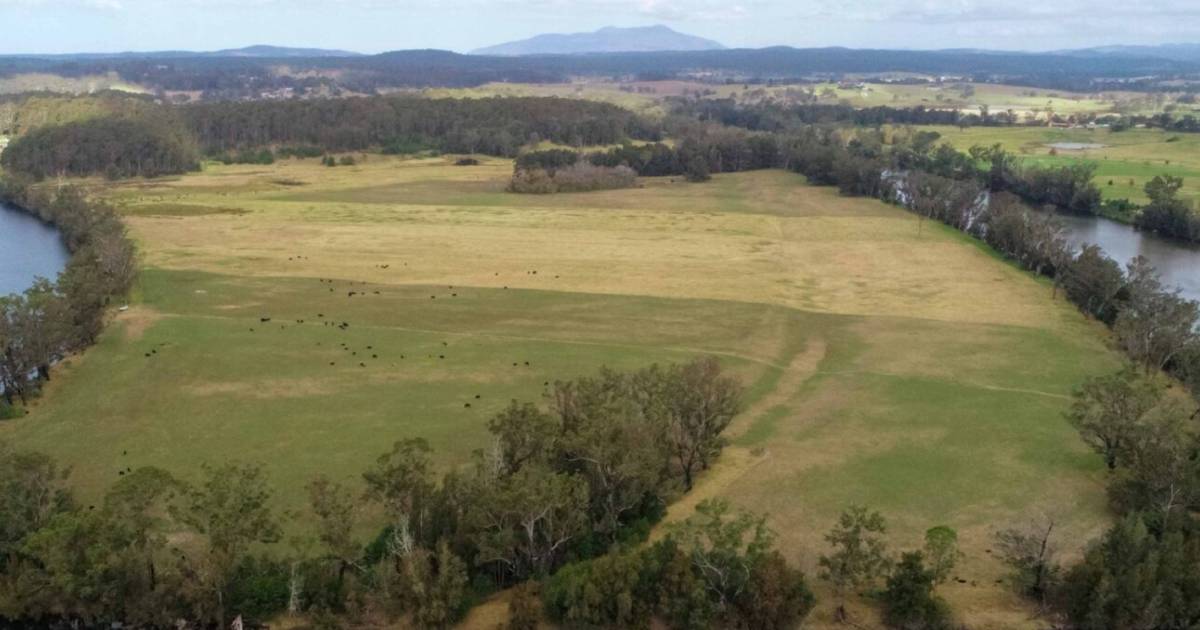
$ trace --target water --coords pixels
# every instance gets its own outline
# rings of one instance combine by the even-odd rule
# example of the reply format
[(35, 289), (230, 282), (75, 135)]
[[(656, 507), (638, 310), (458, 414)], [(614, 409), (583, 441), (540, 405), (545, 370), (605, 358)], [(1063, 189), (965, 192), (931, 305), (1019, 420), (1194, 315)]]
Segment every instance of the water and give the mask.
[(0, 204), (0, 295), (22, 292), (32, 284), (38, 276), (53, 280), (66, 264), (69, 254), (54, 228), (28, 215), (10, 207)]
[(1130, 226), (1100, 217), (1075, 216), (1062, 214), (1058, 216), (1067, 228), (1069, 240), (1076, 245), (1088, 243), (1100, 246), (1109, 256), (1124, 266), (1130, 260), (1139, 255), (1146, 257), (1156, 267), (1165, 285), (1171, 287), (1178, 286), (1186, 298), (1200, 302), (1200, 247), (1162, 238), (1136, 230)]
[(1059, 142), (1047, 145), (1051, 148), (1059, 150), (1076, 151), (1091, 150), (1105, 148), (1106, 145), (1094, 143), (1068, 142)]

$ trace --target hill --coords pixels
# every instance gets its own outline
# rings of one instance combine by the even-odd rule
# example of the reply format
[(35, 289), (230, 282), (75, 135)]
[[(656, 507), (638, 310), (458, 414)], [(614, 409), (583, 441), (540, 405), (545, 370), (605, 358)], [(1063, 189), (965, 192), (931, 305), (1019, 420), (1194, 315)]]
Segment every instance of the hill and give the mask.
[(724, 46), (718, 42), (681, 33), (662, 25), (645, 27), (629, 28), (606, 27), (591, 33), (557, 34), (543, 34), (528, 39), (496, 45), (475, 50), (470, 54), (507, 56), (633, 52), (723, 50)]
[(315, 59), (328, 58), (357, 57), (363, 54), (351, 51), (315, 48), (298, 48), (262, 45), (253, 45), (248, 47), (210, 51), (193, 51), (177, 50), (155, 51), (134, 51), (107, 53), (81, 53), (14, 55), (9, 58), (16, 59), (37, 59), (79, 61), (129, 59), (178, 59), (201, 58), (227, 58), (231, 57), (268, 59), (277, 58)]
[(1200, 44), (1165, 44), (1156, 46), (1136, 45), (1116, 45), (1066, 51), (1061, 51), (1065, 54), (1076, 56), (1097, 57), (1112, 57), (1117, 56), (1154, 58), (1185, 62), (1200, 63)]

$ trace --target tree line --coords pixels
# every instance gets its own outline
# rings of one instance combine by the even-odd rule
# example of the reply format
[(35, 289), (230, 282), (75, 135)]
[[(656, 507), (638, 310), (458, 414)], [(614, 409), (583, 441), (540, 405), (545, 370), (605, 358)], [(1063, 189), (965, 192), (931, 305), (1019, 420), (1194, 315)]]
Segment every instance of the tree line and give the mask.
[(103, 175), (113, 178), (173, 174), (195, 169), (202, 155), (230, 162), (265, 162), (272, 158), (264, 152), (274, 150), (283, 155), (305, 155), (374, 149), (397, 153), (421, 150), (514, 157), (523, 146), (548, 141), (570, 146), (614, 144), (629, 138), (655, 140), (661, 137), (660, 127), (614, 105), (577, 100), (546, 98), (432, 99), (411, 97), (364, 97), (336, 99), (224, 102), (177, 106), (138, 107), (135, 112), (87, 118), (55, 126), (42, 127), (17, 137), (0, 157), (0, 163), (8, 170), (36, 177)]
[(67, 186), (50, 193), (8, 179), (0, 181), (0, 199), (12, 203), (58, 228), (71, 255), (65, 268), (54, 282), (40, 278), (25, 293), (0, 296), (0, 386), (3, 390), (0, 417), (16, 413), (15, 403), (25, 404), (51, 376), (51, 366), (58, 360), (95, 343), (104, 323), (105, 310), (113, 299), (126, 294), (133, 283), (137, 270), (135, 249), (115, 211), (106, 205), (87, 199), (79, 189)]
[[(740, 407), (741, 387), (713, 358), (700, 358), (685, 364), (655, 366), (628, 373), (609, 371), (555, 384), (548, 408), (515, 401), (488, 422), (494, 446), (474, 454), (472, 462), (437, 477), (424, 439), (401, 439), (364, 471), (361, 491), (321, 476), (307, 485), (312, 534), (281, 550), (280, 515), (271, 508), (272, 491), (260, 467), (241, 463), (206, 468), (196, 483), (186, 483), (157, 468), (127, 469), (98, 505), (83, 505), (71, 494), (67, 472), (46, 456), (0, 445), (0, 616), (19, 623), (123, 624), (129, 627), (224, 627), (237, 615), (254, 624), (286, 612), (306, 614), (319, 623), (377, 623), (403, 618), (420, 627), (441, 628), (458, 621), (473, 602), (493, 589), (521, 585), (512, 601), (512, 628), (533, 628), (543, 614), (575, 624), (606, 617), (641, 625), (655, 618), (672, 627), (792, 627), (814, 604), (804, 576), (777, 552), (761, 518), (710, 503), (651, 548), (642, 545), (669, 500), (690, 489), (697, 474), (714, 464), (725, 442), (721, 434)], [(658, 595), (632, 606), (621, 596), (631, 577)], [(358, 539), (365, 512), (384, 515), (386, 524), (372, 540)], [(632, 568), (632, 555), (655, 560)]]

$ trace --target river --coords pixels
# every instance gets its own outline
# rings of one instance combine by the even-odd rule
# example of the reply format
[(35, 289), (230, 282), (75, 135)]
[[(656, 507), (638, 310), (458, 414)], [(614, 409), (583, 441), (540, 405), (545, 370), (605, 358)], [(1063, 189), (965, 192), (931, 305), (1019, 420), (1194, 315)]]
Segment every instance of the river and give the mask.
[(53, 280), (66, 264), (69, 254), (58, 233), (54, 228), (16, 209), (0, 204), (0, 295), (22, 292), (32, 284), (37, 276)]
[(1060, 214), (1059, 217), (1066, 227), (1069, 240), (1077, 246), (1086, 243), (1098, 245), (1112, 258), (1123, 266), (1136, 256), (1144, 256), (1156, 267), (1165, 285), (1169, 287), (1179, 287), (1186, 298), (1200, 302), (1200, 247), (1158, 237), (1152, 234), (1141, 232), (1130, 226), (1100, 217), (1092, 217)]

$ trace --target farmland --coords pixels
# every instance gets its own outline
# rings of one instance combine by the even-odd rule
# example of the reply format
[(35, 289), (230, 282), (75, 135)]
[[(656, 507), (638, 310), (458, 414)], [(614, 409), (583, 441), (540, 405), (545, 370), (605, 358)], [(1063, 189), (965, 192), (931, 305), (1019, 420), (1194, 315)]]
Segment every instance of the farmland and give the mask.
[[(191, 479), (204, 463), (262, 461), (271, 477), (278, 507), (302, 512), (305, 483), (320, 471), (349, 483), (397, 438), (426, 437), (443, 469), (462, 465), (474, 449), (487, 448), (486, 420), (511, 399), (541, 401), (548, 382), (591, 373), (603, 365), (623, 369), (714, 354), (747, 385), (746, 407), (729, 432), (733, 444), (699, 486), (670, 512), (677, 519), (702, 497), (720, 496), (770, 516), (785, 552), (813, 574), (822, 534), (849, 503), (864, 503), (887, 514), (895, 547), (914, 547), (927, 527), (945, 523), (958, 529), (966, 557), (944, 596), (973, 627), (1014, 627), (1027, 623), (1028, 610), (999, 580), (1004, 568), (989, 555), (991, 531), (1042, 511), (1054, 513), (1074, 554), (1106, 525), (1102, 466), (1061, 416), (1075, 384), (1118, 366), (1099, 328), (1037, 280), (965, 237), (873, 200), (843, 198), (779, 170), (718, 176), (704, 185), (649, 178), (637, 189), (569, 195), (518, 196), (503, 192), (511, 161), (487, 158), (477, 167), (455, 167), (451, 158), (405, 159), (368, 155), (353, 166), (328, 168), (306, 159), (265, 166), (208, 166), (198, 175), (92, 186), (94, 192), (118, 205), (140, 246), (144, 269), (130, 309), (118, 315), (95, 348), (69, 362), (28, 417), (0, 426), (0, 437), (68, 462), (85, 500), (95, 499), (125, 469), (154, 464)], [(812, 619), (818, 626), (831, 618), (827, 600)], [(984, 141), (947, 135), (954, 143)]]
[[(1143, 185), (1155, 176), (1167, 174), (1184, 178), (1183, 198), (1200, 202), (1200, 138), (1193, 134), (1173, 133), (1155, 129), (1135, 129), (1119, 132), (1102, 129), (1055, 129), (1039, 127), (981, 127), (962, 129), (947, 127), (929, 127), (942, 135), (942, 139), (960, 150), (965, 150), (974, 145), (990, 146), (998, 143), (1030, 162), (1042, 164), (1065, 164), (1082, 160), (1097, 164), (1096, 181), (1106, 199), (1128, 199), (1136, 203), (1146, 203)], [(1094, 144), (1102, 147), (1077, 150), (1058, 150), (1050, 146), (1058, 143)]]

